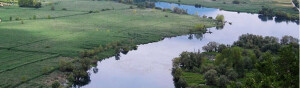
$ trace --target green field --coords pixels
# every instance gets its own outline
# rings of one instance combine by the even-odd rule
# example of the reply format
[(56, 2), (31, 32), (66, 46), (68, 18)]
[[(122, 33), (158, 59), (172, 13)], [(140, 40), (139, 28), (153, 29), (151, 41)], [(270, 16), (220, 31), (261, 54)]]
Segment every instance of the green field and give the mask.
[(214, 0), (216, 1), (210, 0), (180, 0), (180, 2), (177, 1), (179, 0), (160, 0), (158, 1), (168, 2), (185, 4), (192, 5), (199, 4), (206, 7), (217, 8), (219, 8), (225, 10), (232, 11), (245, 12), (254, 13), (258, 13), (259, 10), (261, 10), (262, 6), (269, 7), (270, 7), (276, 10), (285, 12), (293, 14), (299, 14), (298, 10), (293, 9), (293, 6), (291, 0), (237, 0), (241, 3), (239, 4), (234, 4), (231, 2), (235, 0)]
[[(56, 70), (58, 66), (58, 62), (61, 60), (73, 61), (69, 58), (77, 57), (82, 51), (117, 41), (134, 41), (134, 44), (140, 44), (158, 41), (163, 38), (185, 34), (189, 33), (191, 28), (193, 30), (195, 25), (201, 23), (209, 27), (215, 26), (215, 21), (210, 19), (205, 19), (189, 15), (181, 15), (154, 9), (129, 9), (130, 5), (129, 5), (107, 1), (77, 0), (46, 0), (43, 2), (43, 7), (38, 9), (32, 8), (21, 8), (16, 5), (14, 6), (10, 6), (0, 7), (0, 18), (3, 19), (0, 25), (0, 87), (37, 87), (51, 84), (55, 80), (50, 78), (56, 75), (62, 75), (62, 73)], [(106, 57), (113, 54), (115, 52), (107, 51), (98, 55)], [(111, 10), (102, 11), (102, 9), (109, 9)], [(55, 10), (51, 10), (53, 4)], [(15, 20), (19, 17), (22, 20)], [(43, 74), (53, 72), (48, 75)], [(36, 19), (32, 18), (36, 15)], [(10, 21), (10, 17), (12, 17), (12, 21)], [(66, 8), (66, 11), (61, 9)], [(91, 14), (90, 11), (94, 11)]]

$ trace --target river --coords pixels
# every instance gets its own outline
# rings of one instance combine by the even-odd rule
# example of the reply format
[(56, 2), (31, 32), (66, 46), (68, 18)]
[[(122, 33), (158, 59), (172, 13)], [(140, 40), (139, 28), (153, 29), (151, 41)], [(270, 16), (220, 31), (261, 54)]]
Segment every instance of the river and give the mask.
[[(179, 7), (180, 8), (187, 9), (188, 14), (194, 15), (197, 11), (199, 16), (207, 15), (206, 16), (215, 18), (217, 14), (222, 14), (225, 16), (225, 20), (232, 23), (232, 25), (226, 24), (222, 29), (212, 28), (208, 30), (212, 32), (211, 34), (207, 33), (203, 35), (184, 35), (170, 38), (166, 38), (161, 41), (147, 44), (139, 45), (137, 50), (133, 50), (126, 54), (122, 54), (118, 57), (111, 57), (107, 59), (98, 62), (97, 66), (92, 68), (88, 71), (90, 74), (90, 82), (86, 85), (81, 87), (86, 88), (174, 88), (173, 79), (171, 73), (172, 63), (172, 59), (179, 56), (180, 53), (184, 51), (196, 51), (201, 50), (204, 45), (211, 41), (215, 41), (219, 43), (227, 44), (231, 44), (238, 39), (240, 35), (249, 33), (250, 34), (260, 35), (265, 36), (274, 36), (280, 38), (285, 35), (289, 35), (298, 38), (299, 34), (299, 25), (293, 22), (285, 22), (287, 21), (280, 22), (273, 18), (273, 20), (262, 17), (257, 14), (241, 13), (226, 11), (213, 8), (195, 8), (194, 6), (173, 4), (171, 3), (159, 2), (155, 2), (156, 7), (167, 8)], [(97, 71), (93, 70), (97, 69)]]

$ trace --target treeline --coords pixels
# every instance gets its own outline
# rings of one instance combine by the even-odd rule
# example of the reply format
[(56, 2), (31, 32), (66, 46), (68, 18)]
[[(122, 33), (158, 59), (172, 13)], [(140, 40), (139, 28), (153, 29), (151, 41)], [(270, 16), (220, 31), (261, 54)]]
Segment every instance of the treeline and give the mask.
[[(208, 45), (203, 47), (206, 52), (201, 53), (199, 52), (184, 52), (177, 58), (173, 59), (173, 66), (172, 73), (174, 77), (174, 83), (177, 88), (184, 88), (188, 86), (193, 87), (202, 87), (199, 85), (188, 85), (186, 78), (182, 77), (183, 72), (192, 72), (197, 73), (204, 76), (206, 83), (205, 85), (217, 87), (242, 88), (282, 88), (298, 88), (299, 84), (299, 48), (298, 39), (294, 38), (291, 36), (285, 36), (280, 40), (274, 37), (269, 36), (265, 37), (249, 34), (244, 34), (232, 45), (228, 45), (220, 44), (213, 42), (208, 43)], [(214, 59), (207, 59), (208, 53), (216, 53)]]
[(20, 7), (29, 7), (40, 8), (41, 6), (42, 5), (40, 1), (34, 0), (18, 0), (18, 3)]
[(298, 9), (299, 7), (299, 1), (297, 0), (292, 0), (292, 1), (295, 5)]
[(299, 20), (299, 15), (297, 14), (292, 14), (281, 11), (277, 11), (271, 8), (265, 7), (263, 6), (261, 10), (260, 9), (259, 14), (263, 14), (261, 15), (266, 16), (274, 17), (275, 15), (276, 19), (280, 19), (285, 20), (283, 19), (290, 20)]

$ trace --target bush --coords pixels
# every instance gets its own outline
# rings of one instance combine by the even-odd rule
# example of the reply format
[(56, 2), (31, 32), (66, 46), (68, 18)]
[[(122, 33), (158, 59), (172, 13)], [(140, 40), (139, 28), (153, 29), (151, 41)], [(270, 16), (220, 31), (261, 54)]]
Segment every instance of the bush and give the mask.
[(195, 29), (198, 30), (202, 30), (206, 29), (205, 25), (203, 24), (197, 24), (196, 26), (195, 24)]
[(75, 67), (74, 66), (71, 62), (67, 62), (63, 60), (59, 61), (59, 70), (65, 72), (63, 71), (72, 72)]
[(177, 7), (176, 6), (173, 10), (173, 13), (182, 14), (187, 14), (187, 10), (181, 9)]
[(201, 8), (203, 6), (200, 4), (195, 4), (196, 9), (197, 8)]
[(223, 88), (227, 86), (225, 85), (229, 83), (229, 81), (225, 75), (222, 75), (218, 78), (217, 83), (218, 86)]
[(11, 22), (13, 18), (12, 17), (11, 15), (9, 19)]
[(36, 15), (33, 15), (33, 19), (35, 20), (36, 19)]
[(133, 6), (128, 7), (131, 9), (133, 9)]
[(62, 10), (66, 11), (67, 9), (66, 8), (62, 8)]
[(17, 16), (15, 19), (15, 20), (19, 21), (20, 19), (21, 18)]
[(52, 83), (51, 87), (52, 85), (52, 88), (59, 88), (60, 87), (60, 83), (58, 81), (54, 81), (56, 82)]
[(239, 0), (235, 0), (231, 2), (234, 4), (240, 4), (240, 1)]
[(217, 80), (217, 71), (213, 69), (212, 69), (208, 71), (204, 74), (205, 81), (206, 79), (206, 84), (209, 85), (216, 85), (216, 80), (217, 82), (216, 78)]
[(225, 20), (224, 15), (217, 14), (219, 15), (216, 16), (216, 20), (221, 23), (223, 23)]
[(167, 8), (163, 8), (162, 10), (163, 12), (170, 11), (171, 13), (172, 10)]
[(207, 52), (217, 52), (218, 51), (218, 47), (220, 44), (216, 42), (209, 42), (207, 45), (202, 47), (203, 50)]
[(18, 3), (20, 7), (29, 7), (40, 8), (41, 6), (41, 2), (37, 2), (36, 0), (18, 0)]
[(55, 10), (55, 8), (52, 4), (51, 9), (51, 10)]

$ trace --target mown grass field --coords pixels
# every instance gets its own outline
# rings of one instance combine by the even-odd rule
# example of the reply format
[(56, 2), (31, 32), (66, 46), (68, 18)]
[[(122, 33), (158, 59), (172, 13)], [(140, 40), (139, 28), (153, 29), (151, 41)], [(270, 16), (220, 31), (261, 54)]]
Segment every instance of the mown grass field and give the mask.
[[(134, 44), (139, 44), (157, 41), (165, 37), (175, 36), (189, 33), (191, 28), (193, 30), (195, 25), (201, 23), (209, 27), (215, 26), (215, 21), (210, 19), (205, 19), (189, 15), (181, 15), (168, 12), (163, 12), (159, 10), (149, 9), (129, 9), (130, 5), (122, 4), (114, 2), (106, 1), (78, 0), (46, 0), (43, 3), (43, 7), (39, 9), (31, 8), (20, 8), (17, 6), (10, 6), (0, 7), (0, 18), (4, 20), (0, 24), (0, 87), (33, 87), (48, 86), (55, 80), (59, 79), (57, 75), (62, 75), (62, 73), (56, 70), (58, 67), (58, 62), (61, 60), (73, 61), (69, 58), (77, 57), (82, 50), (91, 49), (100, 45), (105, 45), (112, 42), (121, 41), (134, 41)], [(98, 54), (105, 56), (113, 55), (115, 52), (108, 51)], [(88, 13), (91, 11), (99, 11), (99, 13)], [(52, 4), (55, 8), (55, 10), (51, 10)], [(38, 19), (32, 19), (35, 14)], [(22, 20), (15, 20), (18, 16)], [(111, 10), (102, 11), (102, 9), (109, 9)], [(53, 72), (48, 75), (44, 75), (50, 72)], [(12, 21), (10, 21), (10, 17), (13, 17)], [(68, 10), (61, 10), (65, 8)]]
[(261, 10), (262, 6), (269, 7), (273, 8), (273, 9), (289, 13), (294, 14), (299, 14), (298, 10), (294, 9), (293, 10), (293, 6), (291, 0), (237, 0), (241, 3), (239, 4), (234, 4), (231, 2), (235, 0), (214, 0), (216, 1), (210, 0), (180, 0), (180, 2), (177, 1), (179, 0), (158, 0), (161, 1), (168, 2), (185, 4), (192, 5), (199, 4), (206, 7), (217, 8), (224, 9), (222, 10), (234, 11), (245, 12), (254, 13), (258, 13), (259, 10)]

